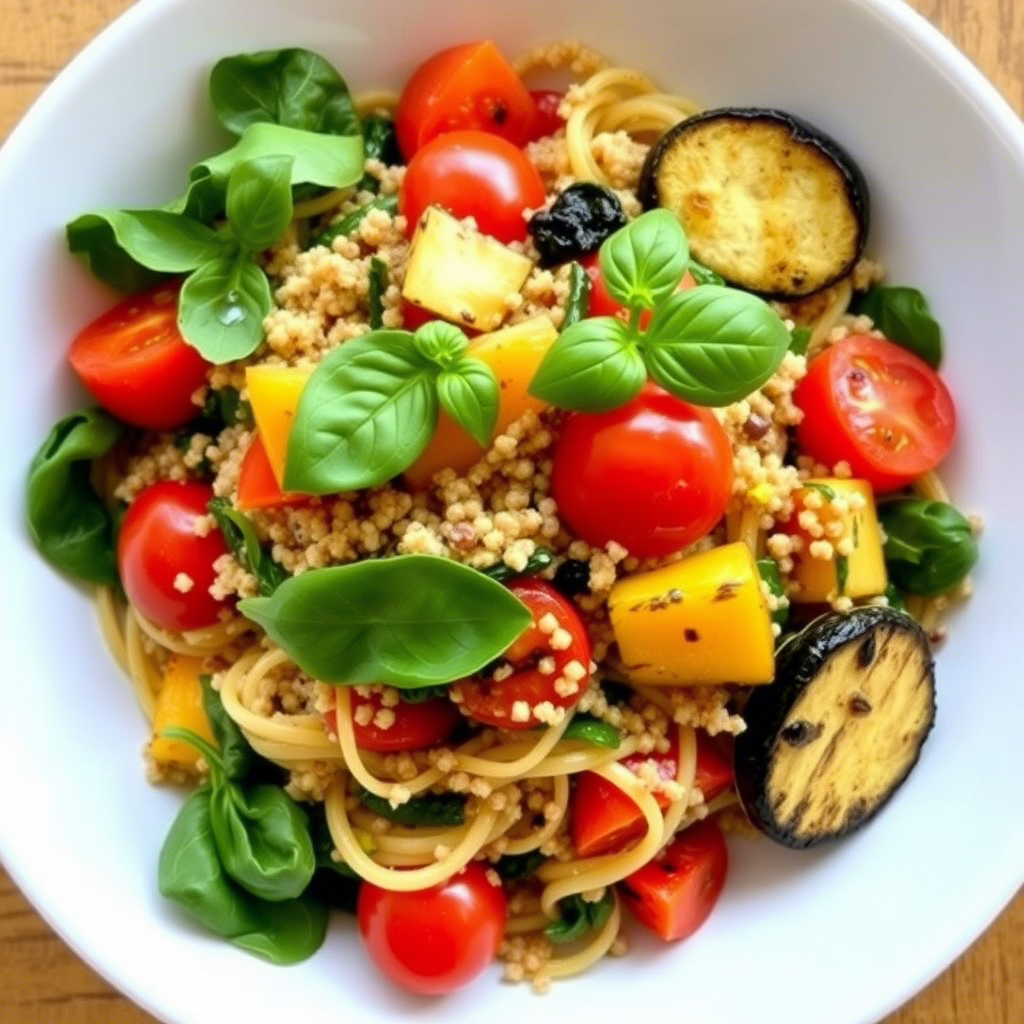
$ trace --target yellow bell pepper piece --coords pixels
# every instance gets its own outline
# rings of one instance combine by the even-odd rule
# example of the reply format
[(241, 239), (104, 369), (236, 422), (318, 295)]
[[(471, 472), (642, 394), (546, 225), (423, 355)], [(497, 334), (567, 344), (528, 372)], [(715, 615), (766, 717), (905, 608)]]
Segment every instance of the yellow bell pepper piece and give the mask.
[(774, 674), (774, 640), (770, 616), (753, 556), (744, 543), (731, 543), (702, 552), (665, 567), (625, 578), (614, 584), (609, 599), (610, 618), (628, 677), (635, 684), (673, 685), (730, 683), (757, 684), (770, 682)]
[(215, 742), (202, 702), (200, 679), (202, 672), (202, 659), (176, 654), (171, 656), (164, 671), (161, 687), (156, 699), (153, 726), (154, 735), (149, 748), (150, 754), (155, 762), (166, 767), (173, 765), (195, 770), (199, 756), (198, 752), (185, 742), (160, 736), (162, 729), (173, 726), (187, 729), (210, 742)]
[(253, 416), (278, 485), (283, 488), (284, 471), (290, 428), (294, 419), (301, 393), (313, 371), (313, 367), (293, 367), (273, 365), (258, 365), (246, 367), (246, 381), (249, 401), (253, 411)]

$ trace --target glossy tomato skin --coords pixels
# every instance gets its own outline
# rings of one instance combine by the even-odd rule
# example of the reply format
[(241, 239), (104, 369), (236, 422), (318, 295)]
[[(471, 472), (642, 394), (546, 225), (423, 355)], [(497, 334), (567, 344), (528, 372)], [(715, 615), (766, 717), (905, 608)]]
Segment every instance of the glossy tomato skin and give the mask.
[(148, 429), (169, 429), (182, 425), (199, 412), (191, 400), (192, 394), (206, 382), (207, 362), (183, 340), (177, 327), (178, 285), (164, 284), (145, 292), (127, 298), (91, 323), (75, 337), (69, 351), (69, 362), (85, 387), (102, 407), (126, 423)]
[(465, 869), (441, 885), (415, 892), (391, 892), (364, 881), (360, 888), (357, 907), (359, 933), (373, 963), (389, 979), (408, 991), (429, 995), (447, 994), (469, 984), (486, 968), (496, 954), (504, 932), (506, 917), (506, 900), (501, 886), (492, 885), (482, 864), (471, 862)]
[(433, 55), (415, 70), (401, 93), (395, 117), (396, 133), (403, 156), (408, 161), (427, 143), (441, 134), (462, 130), (472, 130), (490, 133), (505, 139), (516, 146), (522, 146), (530, 136), (537, 115), (535, 102), (517, 74), (492, 41), (486, 40), (457, 45)]
[(952, 446), (957, 423), (952, 397), (938, 374), (917, 356), (886, 340), (862, 335), (851, 335), (814, 357), (794, 393), (794, 402), (804, 415), (795, 433), (799, 449), (830, 468), (842, 460), (849, 463), (854, 477), (866, 479), (878, 493), (898, 489), (939, 464)]
[(677, 836), (661, 854), (626, 878), (620, 885), (624, 904), (642, 924), (664, 941), (675, 941), (689, 937), (706, 921), (720, 896), (728, 870), (728, 853), (721, 831), (713, 819), (706, 819), (690, 826)]
[(567, 418), (555, 448), (552, 486), (559, 513), (572, 532), (598, 548), (613, 540), (638, 557), (658, 557), (678, 551), (707, 534), (722, 517), (731, 494), (733, 478), (731, 447), (726, 433), (709, 410), (692, 406), (649, 383), (634, 400), (610, 412), (595, 414), (573, 413)]
[[(209, 590), (216, 576), (212, 563), (228, 550), (219, 531), (214, 529), (201, 538), (194, 533), (195, 518), (207, 516), (207, 504), (213, 496), (212, 488), (202, 483), (160, 482), (149, 486), (139, 493), (126, 512), (118, 534), (117, 559), (121, 582), (131, 604), (156, 625), (172, 631), (196, 629), (215, 624), (226, 603), (211, 596)], [(181, 572), (191, 580), (191, 585), (184, 593), (173, 584)]]
[[(435, 698), (420, 702), (399, 701), (392, 709), (395, 719), (388, 728), (382, 728), (371, 721), (365, 724), (359, 723), (356, 713), (361, 706), (370, 705), (375, 715), (383, 706), (378, 692), (365, 697), (352, 689), (350, 696), (353, 727), (356, 744), (360, 749), (384, 753), (420, 750), (441, 745), (449, 738), (461, 722), (462, 717), (451, 701), (443, 697)], [(332, 709), (325, 714), (325, 724), (329, 732), (336, 732), (336, 709)]]
[(565, 122), (559, 115), (558, 110), (564, 98), (564, 93), (553, 90), (531, 90), (530, 95), (535, 107), (530, 129), (526, 141), (534, 141), (554, 134), (565, 127)]
[(421, 148), (408, 165), (399, 194), (399, 210), (407, 219), (411, 234), (423, 212), (430, 205), (439, 205), (457, 218), (474, 217), (480, 231), (506, 243), (525, 240), (527, 233), (523, 210), (539, 208), (545, 201), (544, 186), (537, 171), (520, 149), (498, 136), (476, 131), (458, 131), (439, 136)]
[[(460, 681), (451, 687), (453, 698), (470, 717), (480, 722), (506, 729), (530, 729), (542, 723), (531, 713), (525, 721), (515, 721), (512, 717), (513, 704), (522, 701), (532, 709), (538, 704), (549, 701), (554, 707), (569, 708), (577, 702), (584, 687), (583, 681), (575, 693), (560, 695), (554, 687), (569, 662), (576, 660), (588, 671), (590, 662), (590, 645), (585, 628), (573, 604), (545, 582), (534, 578), (523, 578), (509, 583), (508, 587), (530, 610), (534, 621), (505, 653), (503, 663), (513, 668), (512, 675), (497, 682), (489, 675)], [(551, 649), (549, 636), (537, 625), (547, 613), (553, 615), (559, 627), (569, 633), (570, 645), (563, 649)], [(547, 675), (539, 670), (538, 663), (544, 656), (554, 659), (555, 671)]]
[[(612, 297), (605, 286), (599, 263), (599, 254), (595, 252), (582, 257), (579, 261), (586, 272), (590, 281), (590, 289), (588, 301), (588, 317), (611, 316), (629, 322), (629, 311)], [(697, 286), (691, 273), (686, 270), (677, 289), (679, 291), (685, 291)], [(646, 311), (640, 316), (639, 325), (645, 329), (650, 319), (650, 313)]]

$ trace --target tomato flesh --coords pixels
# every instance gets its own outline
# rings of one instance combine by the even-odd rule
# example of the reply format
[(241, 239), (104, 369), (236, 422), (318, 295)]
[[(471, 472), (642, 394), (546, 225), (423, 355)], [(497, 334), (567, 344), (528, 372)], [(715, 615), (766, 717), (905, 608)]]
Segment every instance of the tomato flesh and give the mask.
[(526, 141), (534, 141), (554, 134), (565, 127), (565, 122), (559, 115), (558, 110), (564, 98), (564, 93), (552, 90), (531, 90), (530, 95), (534, 103), (535, 109)]
[(852, 334), (814, 357), (794, 393), (794, 402), (804, 415), (795, 435), (800, 449), (830, 469), (842, 460), (849, 463), (854, 477), (866, 479), (878, 493), (901, 488), (939, 464), (952, 446), (956, 425), (955, 408), (950, 393), (937, 373), (914, 354), (884, 339)]
[(432, 995), (447, 994), (472, 982), (494, 958), (502, 939), (506, 918), (506, 902), (502, 887), (491, 884), (484, 867), (475, 861), (444, 883), (421, 891), (393, 892), (364, 881), (360, 888), (357, 907), (359, 933), (372, 962), (389, 979), (411, 992)]
[(169, 429), (182, 425), (198, 414), (198, 408), (192, 401), (192, 394), (205, 384), (208, 364), (182, 337), (177, 326), (178, 285), (165, 284), (124, 300), (84, 328), (72, 342), (68, 356), (71, 366), (89, 392), (102, 407), (126, 423), (148, 429)]
[(305, 505), (309, 500), (309, 496), (291, 492), (285, 492), (280, 488), (265, 447), (258, 433), (254, 435), (242, 459), (237, 487), (237, 508), (245, 510)]
[[(588, 317), (611, 316), (629, 322), (629, 310), (614, 299), (606, 288), (601, 271), (598, 251), (587, 255), (579, 260), (590, 280), (590, 289), (588, 301)], [(691, 273), (686, 270), (676, 291), (686, 291), (696, 287), (696, 282)], [(639, 320), (639, 326), (644, 330), (648, 324), (651, 316), (649, 311), (644, 311)]]
[[(375, 724), (372, 717), (367, 723), (360, 723), (357, 713), (362, 706), (370, 706), (374, 715), (384, 707), (380, 694), (375, 692), (365, 697), (352, 689), (350, 696), (353, 730), (357, 746), (365, 750), (384, 753), (418, 750), (439, 746), (447, 740), (462, 721), (462, 717), (454, 705), (444, 696), (419, 702), (400, 701), (389, 710), (395, 714), (391, 725), (385, 728)], [(328, 732), (335, 733), (337, 728), (337, 711), (333, 707), (323, 715)]]

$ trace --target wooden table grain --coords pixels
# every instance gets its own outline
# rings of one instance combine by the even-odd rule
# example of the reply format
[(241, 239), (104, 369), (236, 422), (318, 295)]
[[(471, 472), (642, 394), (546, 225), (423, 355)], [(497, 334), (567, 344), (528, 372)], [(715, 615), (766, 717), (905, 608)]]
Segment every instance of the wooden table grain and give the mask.
[[(0, 869), (0, 1024), (146, 1024), (154, 1019), (121, 996), (72, 953), (33, 910)], [(965, 955), (902, 1009), (887, 1018), (884, 1024), (1024, 1024), (1024, 896), (1022, 892)], [(4, 137), (55, 73), (88, 41), (124, 9), (131, 0), (0, 0), (0, 140)], [(1024, 0), (910, 0), (913, 5), (969, 55), (1020, 114), (1024, 111)]]

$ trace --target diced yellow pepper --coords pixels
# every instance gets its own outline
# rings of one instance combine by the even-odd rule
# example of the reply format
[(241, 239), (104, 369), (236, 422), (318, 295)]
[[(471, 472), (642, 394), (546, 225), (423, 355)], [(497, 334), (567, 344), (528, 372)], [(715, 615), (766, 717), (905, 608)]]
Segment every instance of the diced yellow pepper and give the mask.
[[(540, 411), (547, 404), (528, 394), (527, 388), (543, 357), (556, 338), (558, 333), (548, 316), (541, 315), (508, 328), (473, 339), (467, 353), (485, 362), (494, 370), (499, 382), (499, 409), (495, 430), (500, 433), (529, 410)], [(427, 448), (405, 473), (406, 482), (415, 490), (428, 486), (434, 474), (448, 466), (461, 473), (469, 469), (485, 451), (442, 410), (437, 429)]]
[(176, 654), (169, 659), (164, 672), (161, 687), (156, 699), (153, 726), (154, 735), (149, 748), (151, 756), (155, 762), (165, 767), (176, 766), (195, 769), (199, 755), (195, 749), (183, 741), (159, 736), (161, 730), (172, 726), (184, 728), (213, 743), (214, 738), (202, 702), (200, 681), (202, 659)]
[(246, 368), (246, 381), (249, 401), (253, 411), (253, 416), (278, 485), (283, 488), (284, 470), (290, 429), (296, 413), (300, 396), (313, 371), (313, 367), (294, 367), (263, 364)]
[[(797, 603), (819, 603), (830, 602), (841, 596), (859, 598), (880, 595), (885, 591), (888, 581), (878, 520), (871, 485), (864, 480), (835, 478), (822, 478), (808, 481), (795, 495), (794, 533), (802, 538), (805, 550), (794, 556), (793, 579), (800, 588), (790, 599)], [(837, 554), (831, 559), (813, 558), (808, 547), (816, 539), (825, 539), (835, 546), (844, 538), (849, 538), (852, 548), (848, 555)], [(843, 531), (837, 536), (814, 537), (797, 523), (800, 512), (811, 510), (827, 532), (831, 524), (840, 523)], [(807, 502), (810, 497), (814, 508), (808, 509)]]
[(635, 684), (673, 685), (729, 683), (758, 684), (770, 682), (774, 673), (774, 640), (770, 616), (754, 559), (746, 544), (732, 543), (702, 552), (665, 567), (624, 578), (613, 586), (609, 599), (610, 618), (628, 677)]

